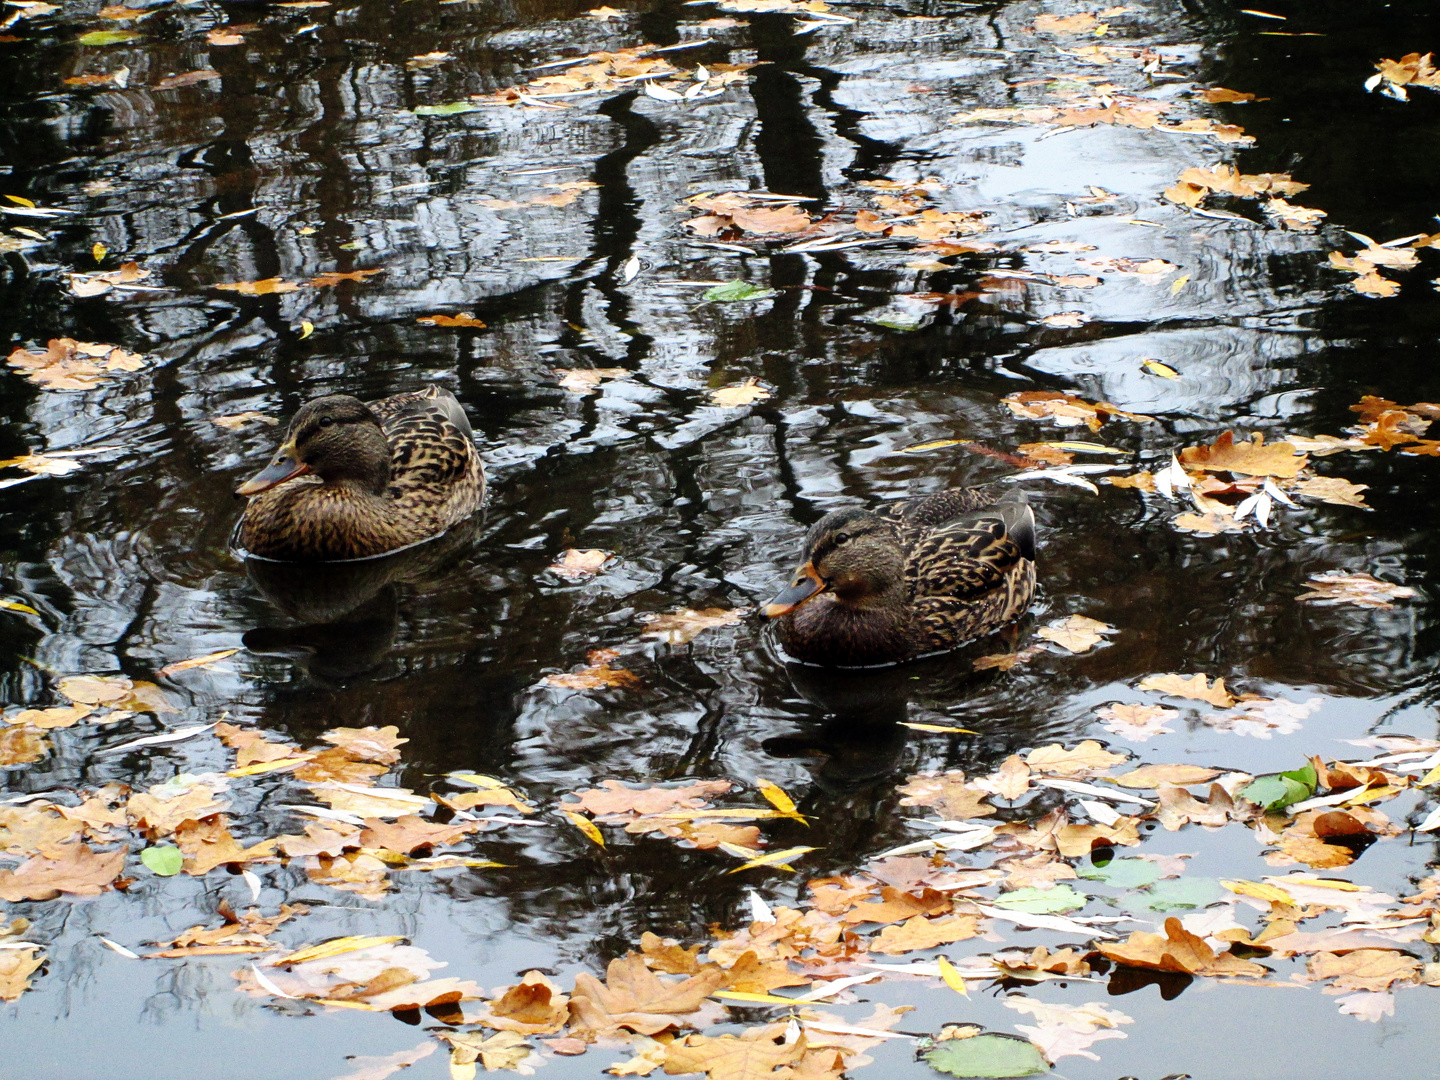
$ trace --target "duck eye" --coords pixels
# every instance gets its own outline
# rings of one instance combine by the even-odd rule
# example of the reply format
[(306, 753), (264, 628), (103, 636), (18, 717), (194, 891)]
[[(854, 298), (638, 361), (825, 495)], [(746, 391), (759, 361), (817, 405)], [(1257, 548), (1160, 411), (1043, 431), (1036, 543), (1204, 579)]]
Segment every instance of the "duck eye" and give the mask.
[(332, 417), (328, 416), (324, 416), (319, 421), (319, 426), (323, 428), (327, 428), (333, 425), (334, 421)]
[(851, 538), (850, 534), (842, 532), (836, 535), (835, 540), (835, 544), (843, 544), (848, 542)]

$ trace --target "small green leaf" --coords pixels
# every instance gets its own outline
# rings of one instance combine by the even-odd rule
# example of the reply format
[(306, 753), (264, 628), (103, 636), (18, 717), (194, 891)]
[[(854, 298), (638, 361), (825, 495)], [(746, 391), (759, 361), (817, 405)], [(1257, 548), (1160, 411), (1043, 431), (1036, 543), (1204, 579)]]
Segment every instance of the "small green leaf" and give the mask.
[(735, 280), (706, 290), (702, 297), (703, 301), (720, 302), (736, 302), (765, 299), (779, 294), (777, 290), (762, 287), (740, 280)]
[(945, 1040), (923, 1054), (924, 1060), (936, 1071), (958, 1078), (1016, 1078), (1033, 1076), (1049, 1072), (1049, 1067), (1039, 1050), (1029, 1041), (1013, 1036), (987, 1032), (970, 1038)]
[(1257, 778), (1239, 792), (1240, 796), (1261, 805), (1266, 810), (1279, 810), (1309, 798), (1315, 793), (1317, 778), (1313, 767), (1308, 764), (1301, 769)]
[(161, 845), (144, 848), (140, 854), (141, 861), (157, 875), (167, 877), (179, 873), (183, 864), (183, 855), (177, 847), (170, 845)]
[(1059, 884), (1049, 889), (1026, 887), (1003, 893), (994, 902), (994, 906), (1034, 914), (1057, 914), (1080, 909), (1086, 904), (1088, 897), (1066, 884)]
[(1077, 874), (1082, 878), (1100, 881), (1119, 889), (1139, 889), (1154, 883), (1160, 879), (1160, 867), (1151, 860), (1136, 858), (1116, 858), (1104, 865), (1083, 865), (1076, 867)]
[(424, 116), (446, 116), (480, 111), (480, 107), (468, 102), (459, 101), (440, 105), (417, 106), (414, 110), (415, 115)]
[(106, 30), (102, 31), (93, 31), (82, 35), (77, 39), (80, 44), (95, 46), (100, 46), (123, 43), (139, 39), (142, 35), (136, 31), (124, 30)]
[(1127, 898), (1127, 907), (1131, 910), (1147, 910), (1160, 912), (1180, 910), (1198, 910), (1222, 898), (1225, 892), (1214, 878), (1205, 877), (1160, 880), (1150, 889)]

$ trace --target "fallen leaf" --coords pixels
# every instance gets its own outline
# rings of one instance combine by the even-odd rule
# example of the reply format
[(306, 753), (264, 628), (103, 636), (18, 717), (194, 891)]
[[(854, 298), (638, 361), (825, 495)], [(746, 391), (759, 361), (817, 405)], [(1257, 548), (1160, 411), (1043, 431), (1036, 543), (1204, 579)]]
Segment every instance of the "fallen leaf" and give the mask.
[[(726, 1034), (718, 1036), (690, 1035), (669, 1044), (664, 1059), (666, 1075), (704, 1072), (713, 1080), (759, 1080), (770, 1077), (793, 1076), (793, 1071), (786, 1067), (796, 1062), (805, 1054), (807, 1047), (804, 1033), (792, 1043), (778, 1042), (767, 1027), (746, 1029), (738, 1036)], [(775, 1069), (784, 1069), (784, 1073), (777, 1073)]]
[(1335, 982), (1325, 990), (1329, 993), (1363, 990), (1368, 991), (1386, 991), (1396, 982), (1412, 983), (1418, 981), (1421, 965), (1418, 960), (1402, 952), (1362, 948), (1340, 955), (1324, 952), (1312, 957), (1307, 966), (1308, 974), (1315, 979), (1335, 978)]
[(1139, 690), (1152, 690), (1169, 695), (1207, 702), (1220, 708), (1230, 708), (1237, 700), (1226, 690), (1223, 678), (1216, 678), (1213, 684), (1209, 682), (1206, 676), (1198, 673), (1188, 678), (1177, 674), (1147, 675), (1138, 685)]
[(14, 349), (6, 362), (11, 366), (20, 369), (30, 380), (45, 389), (66, 390), (89, 390), (119, 372), (139, 371), (145, 364), (140, 354), (131, 353), (119, 347), (60, 338), (49, 340), (45, 353), (29, 352), (21, 348)]
[(1083, 653), (1104, 640), (1104, 635), (1116, 633), (1116, 628), (1104, 622), (1080, 615), (1071, 615), (1063, 619), (1056, 620), (1037, 630), (1037, 636), (1056, 643), (1073, 654)]
[(1070, 778), (1086, 778), (1097, 774), (1124, 762), (1127, 755), (1108, 752), (1095, 740), (1085, 740), (1073, 749), (1067, 750), (1059, 743), (1032, 750), (1026, 757), (1026, 762), (1032, 770), (1045, 774)]
[(1364, 572), (1347, 573), (1340, 571), (1329, 571), (1319, 574), (1311, 574), (1306, 584), (1309, 591), (1296, 596), (1297, 601), (1324, 605), (1345, 604), (1389, 610), (1395, 606), (1388, 601), (1403, 598), (1411, 598), (1418, 595), (1415, 589), (1383, 582)]
[(738, 625), (751, 609), (747, 608), (732, 609), (712, 608), (696, 609), (683, 608), (650, 620), (641, 628), (641, 637), (653, 637), (669, 645), (679, 645), (688, 643), (705, 630), (718, 627)]
[(1111, 778), (1120, 787), (1140, 789), (1153, 789), (1165, 784), (1185, 786), (1204, 783), (1220, 775), (1220, 770), (1190, 765), (1151, 764), (1142, 766), (1130, 772)]
[(594, 689), (607, 688), (634, 689), (642, 685), (639, 677), (627, 669), (610, 667), (610, 662), (620, 656), (617, 649), (597, 649), (587, 654), (588, 665), (578, 671), (548, 675), (541, 681), (546, 685), (572, 689)]
[(31, 985), (29, 977), (43, 965), (46, 959), (44, 952), (37, 945), (23, 948), (0, 950), (0, 1001), (16, 1001)]
[(888, 925), (872, 940), (871, 952), (889, 955), (897, 955), (913, 951), (931, 948), (976, 936), (979, 932), (979, 917), (975, 915), (956, 915), (932, 920), (919, 915), (897, 925)]
[(548, 571), (572, 581), (576, 581), (595, 576), (612, 557), (611, 553), (597, 549), (567, 549), (558, 561), (547, 567)]
[(202, 82), (222, 79), (221, 73), (212, 69), (207, 68), (166, 77), (157, 82), (154, 87), (155, 90), (168, 90), (192, 85)]
[(600, 368), (598, 369), (558, 369), (554, 372), (560, 379), (559, 385), (570, 392), (584, 396), (593, 393), (603, 380), (628, 378), (632, 373), (628, 368)]
[(416, 322), (442, 327), (471, 328), (481, 329), (486, 327), (485, 323), (479, 319), (472, 316), (463, 314), (455, 316), (436, 314), (417, 318)]
[(1228, 950), (1217, 955), (1204, 939), (1185, 930), (1178, 918), (1170, 917), (1165, 920), (1165, 936), (1144, 932), (1135, 932), (1123, 943), (1098, 942), (1096, 948), (1106, 958), (1124, 965), (1152, 970), (1178, 972), (1194, 975), (1260, 977), (1268, 973), (1264, 967), (1235, 956)]
[(971, 783), (973, 787), (1011, 801), (1018, 798), (1030, 789), (1030, 766), (1017, 754), (1012, 754), (1004, 760), (998, 770), (989, 776), (975, 779)]
[(252, 281), (245, 281), (229, 283), (218, 283), (212, 286), (217, 290), (237, 292), (246, 295), (265, 295), (295, 291), (301, 287), (300, 283), (285, 281), (277, 277)]
[(345, 282), (361, 282), (371, 276), (384, 273), (384, 268), (374, 268), (343, 272), (323, 272), (311, 278), (306, 284), (315, 287), (333, 287)]
[(55, 849), (55, 857), (34, 856), (25, 860), (14, 870), (0, 869), (0, 898), (12, 902), (27, 900), (51, 900), (62, 894), (90, 896), (101, 893), (123, 870), (126, 852), (123, 848), (114, 852), (96, 853), (83, 843)]
[(721, 1014), (718, 1006), (706, 1000), (725, 982), (726, 974), (719, 967), (709, 967), (679, 982), (663, 982), (647, 968), (641, 954), (633, 953), (609, 962), (605, 983), (584, 972), (577, 975), (570, 1003), (572, 1031), (611, 1034), (622, 1028), (647, 1035), (690, 1024), (705, 1026)]
[(739, 384), (728, 386), (710, 391), (711, 403), (724, 407), (741, 407), (769, 398), (772, 392), (761, 385), (758, 379), (752, 377)]
[(1096, 716), (1103, 720), (1108, 731), (1134, 741), (1145, 741), (1163, 734), (1173, 733), (1173, 729), (1165, 726), (1167, 721), (1179, 715), (1178, 710), (1161, 706), (1141, 704), (1117, 704), (1097, 709)]
[(923, 773), (913, 776), (896, 790), (904, 797), (900, 800), (900, 806), (919, 806), (936, 807), (946, 820), (962, 820), (996, 814), (995, 808), (984, 801), (987, 792), (978, 787), (966, 784), (964, 772), (954, 771), (941, 774)]

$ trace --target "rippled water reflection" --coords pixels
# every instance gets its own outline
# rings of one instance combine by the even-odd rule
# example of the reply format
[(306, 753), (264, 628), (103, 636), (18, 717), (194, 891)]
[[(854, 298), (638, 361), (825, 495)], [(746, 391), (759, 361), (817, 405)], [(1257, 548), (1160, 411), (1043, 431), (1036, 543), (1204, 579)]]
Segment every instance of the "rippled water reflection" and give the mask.
[[(673, 647), (638, 637), (646, 612), (762, 604), (792, 568), (803, 530), (829, 509), (1002, 477), (1008, 464), (953, 448), (912, 456), (903, 447), (957, 437), (1000, 449), (1064, 434), (1009, 414), (998, 398), (1019, 389), (1066, 389), (1157, 417), (1153, 425), (1110, 424), (1102, 438), (1147, 462), (1228, 429), (1338, 434), (1363, 392), (1405, 401), (1437, 399), (1435, 259), (1428, 256), (1394, 300), (1358, 299), (1321, 263), (1349, 228), (1382, 239), (1433, 230), (1435, 94), (1401, 105), (1360, 91), (1375, 59), (1427, 47), (1440, 25), (1422, 2), (1359, 14), (1348, 4), (1281, 5), (1300, 37), (1275, 37), (1229, 5), (1144, 0), (1105, 39), (1159, 50), (1169, 96), (1220, 84), (1271, 99), (1246, 106), (1195, 106), (1257, 136), (1251, 151), (1127, 128), (952, 125), (956, 112), (1037, 102), (1053, 77), (1109, 76), (1024, 33), (1041, 3), (843, 8), (857, 23), (801, 35), (786, 16), (739, 16), (735, 28), (703, 29), (715, 8), (656, 3), (604, 22), (555, 2), (495, 6), (370, 0), (301, 10), (255, 4), (156, 6), (135, 43), (94, 48), (73, 39), (100, 24), (90, 3), (19, 22), (0, 80), (4, 191), (76, 213), (34, 223), (48, 241), (2, 257), (0, 324), (14, 343), (68, 336), (121, 344), (158, 360), (89, 392), (42, 392), (12, 373), (0, 378), (2, 454), (103, 447), (77, 471), (0, 494), (0, 585), (40, 616), (1, 612), (0, 675), (7, 704), (50, 703), (54, 674), (113, 672), (150, 679), (164, 664), (244, 643), (232, 661), (170, 679), (179, 724), (238, 719), (307, 745), (333, 725), (395, 724), (408, 739), (402, 782), (418, 790), (451, 769), (493, 773), (543, 801), (602, 780), (769, 776), (795, 794), (816, 825), (768, 829), (772, 844), (823, 844), (806, 871), (844, 870), (915, 836), (896, 811), (895, 783), (922, 767), (986, 771), (1016, 749), (1103, 733), (1092, 714), (1150, 672), (1203, 670), (1254, 692), (1325, 700), (1299, 733), (1260, 742), (1193, 725), (1143, 753), (1261, 773), (1378, 731), (1434, 736), (1435, 621), (1426, 600), (1381, 613), (1295, 604), (1307, 575), (1340, 566), (1428, 587), (1436, 463), (1377, 452), (1320, 459), (1318, 471), (1368, 484), (1372, 511), (1312, 504), (1265, 532), (1202, 538), (1170, 529), (1171, 509), (1132, 491), (1030, 485), (1043, 535), (1037, 617), (1081, 611), (1122, 628), (1111, 648), (978, 674), (970, 662), (997, 642), (900, 671), (838, 678), (788, 671), (752, 620)], [(339, 1076), (346, 1054), (388, 1054), (422, 1038), (372, 1016), (285, 1017), (234, 993), (229, 961), (131, 968), (90, 935), (147, 940), (183, 929), (244, 889), (214, 873), (72, 903), (13, 905), (51, 946), (48, 971), (8, 1014), (5, 1076)], [(210, 418), (253, 410), (279, 419), (323, 392), (374, 398), (430, 382), (457, 393), (483, 441), (494, 494), (475, 531), (326, 597), (245, 571), (226, 550), (237, 506), (229, 493), (274, 447), (273, 427), (218, 428)], [(402, 933), (487, 987), (533, 965), (592, 971), (650, 930), (685, 937), (738, 917), (745, 887), (709, 854), (650, 840), (597, 852), (580, 835), (538, 828), (496, 833), (481, 848), (511, 869), (406, 879), (378, 905), (275, 877), (263, 896), (323, 902), (304, 933)], [(1377, 1032), (1311, 994), (1196, 986), (1171, 1007), (1149, 992), (1123, 999), (1139, 1022), (1096, 1063), (1067, 1058), (1065, 1075), (1299, 1076), (1332, 1073), (1382, 1042), (1396, 1077), (1426, 1073), (1438, 1006), (1416, 993)], [(922, 270), (898, 243), (815, 255), (725, 252), (696, 245), (680, 201), (701, 190), (756, 189), (811, 197), (813, 213), (868, 206), (862, 180), (942, 180), (941, 210), (985, 210), (1008, 254)], [(685, 107), (630, 91), (550, 109), (494, 107), (447, 118), (412, 112), (522, 82), (554, 58), (645, 43), (700, 42), (685, 63), (760, 62), (749, 83)], [(145, 715), (115, 728), (58, 731), (49, 757), (0, 773), (4, 796), (226, 768), (228, 756), (212, 739), (103, 757), (96, 750), (160, 729)], [(896, 292), (964, 292), (990, 270), (1075, 273), (1075, 254), (1019, 254), (1048, 239), (1093, 244), (1101, 257), (1166, 258), (1189, 277), (1183, 288), (1113, 275), (1092, 291), (1022, 282), (908, 335), (863, 320)], [(1158, 197), (1185, 167), (1224, 159), (1312, 183), (1302, 201), (1331, 215), (1320, 235), (1186, 215)], [(155, 270), (161, 289), (80, 299), (66, 291), (64, 271), (93, 271), (92, 244)], [(540, 684), (602, 646), (619, 648), (643, 689), (578, 693)], [(383, 267), (373, 279), (252, 298), (213, 289), (217, 283)], [(1367, 852), (1367, 882), (1405, 892), (1432, 853), (1430, 843)], [(1157, 836), (1151, 850), (1198, 851), (1198, 873), (1227, 874), (1249, 838)], [(294, 827), (277, 796), (261, 786), (231, 791), (259, 835)], [(619, 555), (597, 579), (568, 584), (545, 567), (577, 545)], [(781, 290), (772, 301), (701, 305), (699, 283), (740, 277)], [(939, 1008), (915, 989), (916, 1030), (1002, 1013), (993, 1000)], [(750, 376), (775, 391), (738, 411), (711, 404), (707, 391)], [(628, 368), (587, 397), (558, 387), (556, 368)], [(596, 183), (568, 205), (493, 209), (480, 200), (528, 200), (581, 179)], [(75, 89), (60, 80), (124, 67), (128, 88)], [(1304, 1042), (1305, 1059), (1249, 1064), (1252, 1047)], [(475, 313), (488, 329), (454, 330), (416, 323), (430, 313)], [(209, 67), (220, 77), (171, 91), (150, 88), (165, 75)], [(1082, 308), (1093, 320), (1076, 330), (1044, 327), (1040, 317)], [(893, 726), (903, 717), (975, 731), (953, 738)], [(209, 46), (204, 35), (228, 15), (245, 44)], [(598, 1074), (594, 1056), (548, 1067), (555, 1077)], [(872, 1070), (924, 1076), (892, 1047)], [(761, 891), (784, 900), (800, 886), (777, 872)], [(1153, 356), (1183, 373), (1165, 382), (1139, 368)], [(440, 49), (454, 59), (418, 69), (406, 59)], [(1087, 184), (1117, 199), (1087, 207)]]

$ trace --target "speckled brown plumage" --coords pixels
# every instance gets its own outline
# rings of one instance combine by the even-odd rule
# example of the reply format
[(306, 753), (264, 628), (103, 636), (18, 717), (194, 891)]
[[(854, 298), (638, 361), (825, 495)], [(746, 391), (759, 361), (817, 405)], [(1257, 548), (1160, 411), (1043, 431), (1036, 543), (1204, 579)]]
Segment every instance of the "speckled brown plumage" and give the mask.
[(431, 538), (471, 516), (484, 501), (485, 476), (464, 411), (450, 392), (433, 386), (366, 405), (354, 398), (338, 395), (310, 401), (295, 417), (273, 462), (252, 483), (276, 476), (283, 459), (310, 470), (251, 496), (237, 530), (236, 543), (250, 554), (290, 561), (327, 561), (375, 556)]
[(792, 585), (766, 610), (776, 621), (778, 638), (789, 655), (804, 662), (829, 666), (859, 666), (898, 662), (958, 647), (1019, 617), (1029, 606), (1035, 586), (1034, 518), (1022, 495), (1013, 491), (1002, 498), (985, 489), (952, 489), (932, 496), (888, 503), (873, 511), (838, 511), (825, 516), (807, 534), (803, 562)]

